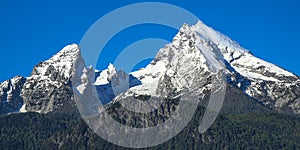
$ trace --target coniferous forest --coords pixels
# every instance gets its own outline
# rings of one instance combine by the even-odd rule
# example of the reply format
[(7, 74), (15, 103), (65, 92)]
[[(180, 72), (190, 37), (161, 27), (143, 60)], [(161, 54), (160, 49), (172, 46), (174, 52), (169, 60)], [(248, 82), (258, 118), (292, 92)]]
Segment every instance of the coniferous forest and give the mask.
[[(203, 134), (198, 133), (198, 127), (204, 112), (203, 107), (199, 107), (188, 126), (172, 139), (158, 146), (146, 148), (147, 149), (176, 149), (180, 150), (185, 149), (290, 149), (300, 149), (300, 117), (283, 114), (267, 112), (261, 113), (231, 114), (220, 114), (214, 124)], [(0, 117), (0, 141), (1, 149), (85, 149), (130, 149), (128, 148), (120, 147), (105, 141), (95, 134), (88, 127), (83, 120), (74, 118), (58, 113), (41, 114), (35, 113), (26, 113), (4, 116)]]

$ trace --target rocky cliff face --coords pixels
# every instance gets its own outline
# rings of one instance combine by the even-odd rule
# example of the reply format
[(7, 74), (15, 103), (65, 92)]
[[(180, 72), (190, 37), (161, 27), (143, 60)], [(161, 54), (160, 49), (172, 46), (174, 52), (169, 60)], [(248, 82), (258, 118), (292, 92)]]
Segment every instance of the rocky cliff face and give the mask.
[[(196, 25), (183, 27), (180, 33), (177, 35), (178, 39), (184, 39), (191, 37), (192, 35), (196, 35), (197, 39), (201, 39), (206, 42), (202, 44), (196, 40), (196, 45), (201, 50), (202, 45), (210, 44), (214, 44), (221, 53), (219, 53), (219, 58), (224, 60), (226, 67), (227, 82), (238, 88), (247, 95), (255, 99), (259, 102), (273, 110), (282, 111), (294, 114), (299, 114), (300, 108), (299, 96), (300, 86), (300, 81), (299, 77), (275, 65), (255, 57), (252, 53), (238, 45), (237, 43), (226, 36), (212, 29), (199, 21)], [(190, 42), (195, 41), (190, 38)]]
[(239, 90), (245, 95), (272, 110), (293, 114), (300, 114), (300, 81), (299, 77), (275, 65), (262, 60), (256, 57), (250, 52), (226, 36), (216, 31), (199, 21), (196, 25), (190, 26), (185, 24), (180, 30), (171, 43), (160, 49), (154, 60), (147, 67), (135, 72), (129, 73), (139, 80), (141, 84), (128, 88), (128, 90), (118, 95), (114, 98), (113, 102), (122, 102), (122, 99), (126, 99), (134, 97), (145, 97), (149, 96), (156, 97), (166, 97), (171, 98), (181, 94), (186, 89), (190, 90), (193, 89), (195, 95), (202, 99), (209, 93), (214, 86), (211, 79), (216, 78), (216, 73), (223, 69), (225, 73), (226, 82), (230, 85)]
[[(155, 98), (161, 98), (167, 100), (176, 99), (187, 91), (194, 91), (190, 94), (198, 97), (200, 102), (209, 94), (214, 86), (213, 78), (222, 78), (220, 72), (222, 70), (225, 76), (227, 84), (231, 86), (234, 91), (237, 89), (245, 96), (272, 110), (280, 111), (293, 114), (300, 114), (300, 79), (295, 75), (277, 66), (259, 59), (254, 56), (231, 39), (200, 22), (195, 25), (191, 26), (185, 24), (174, 38), (172, 42), (159, 50), (155, 58), (147, 67), (135, 72), (127, 74), (123, 71), (119, 71), (111, 65), (105, 70), (96, 73), (96, 78), (92, 77), (92, 82), (96, 79), (95, 85), (100, 99), (103, 103), (115, 104), (122, 102), (126, 99), (131, 98), (146, 101), (150, 97)], [(83, 71), (86, 66), (80, 52), (79, 45), (73, 44), (64, 48), (58, 53), (48, 60), (40, 63), (35, 66), (31, 74), (28, 78), (16, 77), (0, 84), (1, 115), (19, 111), (23, 112), (32, 111), (41, 113), (56, 112), (72, 112), (76, 107), (73, 97), (72, 85), (72, 78), (74, 75), (79, 76), (83, 75)], [(160, 111), (166, 112), (170, 110), (170, 104)], [(82, 78), (78, 78), (76, 82), (78, 84)]]
[(6, 114), (10, 113), (19, 112), (19, 111), (23, 104), (23, 100), (21, 96), (20, 95), (22, 88), (26, 80), (26, 78), (19, 76), (17, 76), (13, 78), (4, 82), (0, 83), (0, 114)]
[(31, 74), (27, 79), (25, 83), (21, 92), (21, 95), (24, 100), (23, 111), (37, 112), (42, 113), (46, 113), (56, 111), (63, 112), (67, 112), (71, 113), (76, 110), (76, 106), (73, 100), (73, 96), (72, 85), (71, 81), (73, 69), (74, 64), (82, 59), (81, 56), (79, 46), (75, 44), (64, 47), (59, 53), (58, 53), (48, 60), (44, 62), (42, 62), (35, 66)]

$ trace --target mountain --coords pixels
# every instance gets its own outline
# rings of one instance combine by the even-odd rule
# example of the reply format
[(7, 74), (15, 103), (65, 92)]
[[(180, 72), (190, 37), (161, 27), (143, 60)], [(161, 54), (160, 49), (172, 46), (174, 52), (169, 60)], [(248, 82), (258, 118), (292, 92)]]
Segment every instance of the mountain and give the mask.
[(17, 76), (13, 78), (4, 82), (0, 83), (0, 114), (7, 114), (17, 112), (20, 110), (23, 104), (23, 100), (21, 96), (20, 97), (20, 93), (24, 84), (26, 80), (26, 78), (19, 76)]
[[(299, 114), (300, 103), (299, 102), (300, 81), (297, 76), (277, 66), (257, 58), (228, 37), (208, 27), (200, 21), (195, 25), (191, 26), (186, 24), (182, 27), (171, 43), (160, 49), (152, 62), (144, 68), (129, 74), (136, 79), (140, 83), (133, 86), (129, 86), (131, 83), (125, 73), (120, 73), (111, 65), (105, 70), (99, 73), (96, 79), (96, 85), (104, 88), (96, 88), (101, 101), (101, 95), (105, 95), (108, 89), (110, 93), (110, 97), (105, 97), (106, 102), (112, 101), (105, 108), (108, 113), (116, 120), (120, 123), (129, 126), (138, 128), (155, 126), (167, 120), (178, 110), (180, 110), (179, 102), (182, 97), (187, 97), (197, 101), (209, 110), (209, 99), (215, 99), (213, 103), (220, 102), (213, 95), (222, 95), (222, 89), (217, 89), (222, 86), (223, 74), (225, 77), (225, 82), (224, 100), (222, 112), (227, 113), (239, 114), (243, 113), (277, 111), (292, 114)], [(76, 77), (85, 80), (77, 85), (80, 92), (76, 97), (88, 96), (82, 100), (92, 99), (93, 93), (89, 86), (93, 84), (85, 82), (95, 78), (90, 77), (85, 73)], [(98, 109), (96, 102), (92, 104), (88, 104), (90, 108)], [(116, 77), (118, 82), (114, 85), (113, 77)], [(94, 117), (90, 122), (99, 122)], [(101, 129), (102, 124), (99, 124), (95, 128)], [(212, 110), (218, 108), (212, 108), (211, 113), (219, 110)], [(214, 92), (220, 90), (221, 94)]]
[[(128, 149), (111, 144), (98, 137), (79, 116), (77, 98), (81, 96), (91, 97), (84, 102), (98, 110), (98, 102), (93, 101), (93, 96), (97, 96), (104, 105), (107, 112), (118, 122), (125, 125), (138, 128), (155, 126), (167, 120), (180, 109), (179, 103), (185, 98), (193, 98), (196, 110), (185, 128), (177, 135), (165, 143), (148, 149), (247, 149), (262, 149), (266, 148), (277, 149), (299, 149), (300, 113), (300, 81), (299, 77), (273, 64), (267, 62), (256, 57), (228, 37), (218, 32), (199, 21), (197, 24), (191, 26), (184, 24), (171, 43), (160, 49), (152, 62), (144, 68), (134, 72), (129, 73), (119, 70), (110, 63), (107, 69), (101, 71), (95, 70), (91, 67), (87, 68), (81, 54), (79, 46), (75, 44), (68, 45), (48, 60), (41, 62), (34, 67), (30, 76), (26, 77), (17, 76), (0, 84), (0, 145), (6, 149), (42, 149), (46, 148), (57, 149), (77, 148), (84, 149)], [(225, 96), (221, 111), (214, 124), (204, 133), (199, 132), (199, 128), (212, 99), (216, 99), (215, 95), (220, 95), (215, 91), (221, 91), (221, 96)], [(86, 95), (90, 89), (97, 95)], [(139, 107), (145, 103), (150, 104), (145, 107)]]
[(74, 44), (64, 47), (63, 49), (48, 60), (43, 62), (41, 62), (34, 67), (30, 76), (26, 78), (19, 76), (1, 83), (1, 114), (4, 114), (20, 112), (34, 112), (43, 113), (56, 112), (65, 113), (71, 115), (78, 111), (77, 110), (75, 103), (73, 100), (73, 94), (71, 82), (72, 73), (74, 69), (74, 65), (77, 63), (82, 63), (82, 69), (85, 65), (81, 56), (79, 46)]
[[(262, 60), (256, 57), (251, 53), (226, 36), (216, 31), (199, 21), (196, 25), (190, 26), (186, 24), (182, 27), (171, 43), (159, 50), (155, 58), (148, 66), (130, 74), (142, 83), (132, 87), (127, 87), (128, 90), (118, 95), (113, 101), (116, 102), (122, 102), (122, 99), (129, 99), (140, 96), (173, 97), (182, 94), (183, 89), (193, 89), (195, 95), (202, 99), (206, 96), (205, 91), (210, 91), (214, 86), (208, 79), (215, 78), (218, 71), (225, 67), (226, 78), (229, 88), (233, 88), (238, 89), (248, 97), (248, 99), (254, 100), (272, 110), (293, 114), (300, 114), (300, 79), (295, 75), (277, 66)], [(103, 84), (98, 82), (98, 86)], [(101, 73), (98, 79), (102, 77)], [(163, 89), (168, 86), (169, 89)], [(244, 103), (241, 99), (241, 104)]]
[[(127, 74), (121, 70), (118, 71), (111, 63), (106, 70), (95, 72), (95, 85), (100, 99), (102, 103), (118, 102), (129, 97), (149, 96), (156, 97), (166, 97), (170, 98), (178, 96), (188, 89), (194, 89), (194, 95), (196, 95), (201, 99), (205, 98), (214, 86), (209, 79), (216, 78), (219, 71), (224, 68), (227, 82), (229, 88), (237, 89), (251, 101), (255, 101), (272, 110), (293, 114), (300, 114), (300, 82), (299, 77), (277, 66), (262, 60), (254, 56), (235, 42), (226, 36), (200, 22), (192, 26), (184, 24), (171, 43), (159, 50), (154, 60), (146, 67), (134, 72)], [(85, 67), (84, 61), (80, 53), (79, 45), (73, 44), (64, 48), (58, 53), (48, 60), (40, 63), (35, 66), (30, 76), (26, 78), (19, 77), (6, 81), (1, 84), (1, 114), (6, 114), (16, 112), (35, 112), (46, 113), (56, 111), (60, 111), (71, 112), (76, 106), (73, 99), (72, 82), (72, 72), (76, 71), (80, 73)], [(12, 101), (10, 97), (14, 97)]]
[(95, 76), (96, 74), (96, 78), (94, 84), (96, 87), (97, 92), (100, 100), (103, 104), (106, 104), (112, 101), (115, 97), (123, 92), (125, 92), (127, 89), (141, 84), (141, 83), (138, 79), (133, 76), (128, 74), (122, 70), (117, 71), (113, 64), (109, 64), (108, 68), (102, 71), (96, 71)]
[(61, 51), (48, 60), (40, 63), (35, 66), (31, 74), (27, 79), (25, 83), (21, 92), (21, 95), (24, 100), (23, 108), (26, 111), (44, 113), (52, 112), (55, 111), (67, 113), (71, 114), (77, 110), (73, 97), (72, 85), (71, 80), (74, 69), (74, 65), (78, 63), (83, 64), (80, 66), (85, 66), (78, 45), (73, 44), (63, 48)]
[(193, 32), (198, 36), (203, 38), (216, 44), (217, 48), (221, 50), (227, 69), (228, 82), (240, 88), (243, 92), (249, 96), (254, 98), (269, 108), (281, 111), (288, 111), (295, 114), (299, 114), (300, 106), (299, 96), (300, 86), (300, 82), (299, 77), (277, 66), (267, 62), (255, 57), (248, 51), (239, 46), (236, 42), (232, 40), (202, 23), (203, 22), (199, 22), (195, 25), (186, 29)]

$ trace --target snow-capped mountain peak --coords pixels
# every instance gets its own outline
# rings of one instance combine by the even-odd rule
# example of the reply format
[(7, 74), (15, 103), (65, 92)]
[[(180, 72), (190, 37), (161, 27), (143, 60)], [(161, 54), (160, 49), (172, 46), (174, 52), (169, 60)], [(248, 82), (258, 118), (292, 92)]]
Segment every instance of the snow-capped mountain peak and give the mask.
[[(196, 39), (201, 39), (205, 41), (201, 43), (196, 40), (195, 45), (199, 47), (206, 45), (203, 43), (212, 43), (216, 45), (219, 50), (220, 54), (214, 53), (223, 58), (227, 69), (228, 82), (235, 85), (241, 89), (244, 93), (256, 99), (265, 105), (269, 107), (278, 109), (282, 109), (286, 107), (290, 109), (295, 113), (300, 113), (300, 101), (296, 99), (300, 98), (299, 86), (300, 88), (300, 80), (297, 76), (292, 73), (281, 68), (273, 64), (260, 59), (256, 57), (251, 53), (247, 50), (243, 48), (236, 42), (232, 40), (228, 37), (213, 29), (207, 26), (202, 22), (198, 22), (197, 24), (192, 26), (184, 25), (180, 32), (186, 33), (190, 36), (194, 36), (196, 33)], [(182, 39), (186, 37), (184, 37), (178, 37)]]
[[(252, 69), (257, 69), (261, 72), (263, 71), (271, 73), (275, 73), (277, 77), (288, 76), (294, 77), (296, 76), (292, 73), (287, 71), (275, 65), (268, 62), (262, 60), (254, 56), (247, 50), (241, 47), (239, 44), (228, 37), (206, 25), (202, 22), (200, 20), (197, 24), (190, 27), (187, 25), (184, 26), (184, 29), (194, 31), (198, 36), (202, 37), (208, 41), (212, 41), (211, 42), (216, 44), (222, 53), (224, 59), (233, 66), (234, 69), (237, 69), (238, 72), (244, 76), (251, 78), (267, 80), (274, 81), (281, 81), (267, 76), (260, 75)], [(251, 69), (247, 69), (247, 68), (251, 68)]]
[(275, 65), (260, 59), (254, 56), (247, 50), (243, 48), (236, 42), (232, 40), (228, 37), (213, 29), (205, 25), (203, 22), (199, 21), (196, 25), (191, 26), (184, 24), (171, 43), (160, 49), (152, 62), (146, 68), (130, 73), (135, 77), (142, 82), (141, 84), (130, 88), (124, 93), (116, 97), (116, 99), (123, 99), (129, 96), (138, 95), (165, 96), (162, 92), (161, 84), (166, 83), (170, 84), (179, 94), (184, 88), (193, 89), (199, 89), (198, 92), (210, 89), (213, 85), (207, 84), (203, 85), (197, 84), (192, 84), (208, 78), (222, 69), (226, 69), (228, 83), (232, 84), (237, 87), (246, 94), (273, 109), (283, 109), (285, 106), (292, 110), (293, 113), (300, 113), (300, 101), (297, 100), (300, 96), (299, 88), (300, 84), (299, 78), (293, 74)]
[(56, 109), (61, 109), (65, 105), (75, 106), (72, 100), (73, 96), (69, 94), (72, 93), (71, 82), (71, 78), (74, 71), (75, 64), (80, 63), (83, 64), (79, 66), (85, 66), (82, 60), (80, 49), (77, 44), (72, 44), (65, 47), (60, 51), (48, 60), (42, 62), (35, 66), (32, 72), (30, 77), (28, 77), (23, 87), (21, 94), (24, 100), (24, 103), (22, 109), (24, 111), (32, 111), (44, 113), (50, 112)]
[[(203, 80), (225, 68), (223, 61), (220, 57), (221, 53), (217, 47), (217, 45), (212, 42), (208, 41), (202, 37), (198, 36), (188, 25), (183, 25), (178, 34), (174, 37), (173, 42), (160, 49), (152, 62), (143, 69), (136, 71), (131, 73), (131, 75), (137, 78), (141, 83), (141, 84), (130, 88), (124, 93), (117, 97), (117, 99), (122, 99), (125, 97), (137, 95), (149, 95), (157, 97), (170, 97), (170, 89), (175, 90), (176, 95), (173, 92), (173, 96), (178, 96), (183, 90), (190, 89), (198, 89), (198, 92), (205, 90), (211, 85), (200, 83), (202, 79)], [(165, 84), (168, 84), (169, 89), (164, 89)]]
[(95, 82), (94, 85), (99, 85), (110, 84), (108, 83), (112, 80), (113, 76), (115, 76), (117, 74), (117, 70), (114, 66), (114, 65), (110, 63), (107, 68), (107, 69), (100, 71), (100, 73), (98, 77), (97, 77)]
[[(237, 42), (207, 26), (200, 21), (196, 24), (191, 26), (184, 24), (175, 37), (172, 42), (159, 50), (153, 61), (144, 68), (128, 74), (121, 70), (117, 70), (112, 64), (108, 65), (107, 69), (95, 73), (96, 78), (90, 79), (90, 81), (94, 81), (100, 99), (103, 103), (116, 102), (129, 97), (144, 97), (175, 98), (179, 96), (184, 92), (192, 89), (194, 95), (202, 98), (215, 86), (211, 81), (211, 77), (217, 77), (219, 71), (225, 70), (227, 82), (239, 89), (248, 96), (255, 99), (260, 103), (272, 109), (296, 114), (300, 114), (300, 79), (295, 75), (273, 64), (260, 59), (256, 57), (247, 50), (241, 47)], [(2, 107), (12, 100), (14, 93), (19, 96), (18, 104), (23, 101), (22, 112), (32, 111), (43, 113), (47, 113), (56, 110), (70, 110), (68, 106), (75, 107), (75, 103), (73, 100), (72, 83), (71, 78), (81, 76), (86, 67), (78, 45), (73, 44), (65, 47), (59, 52), (48, 60), (42, 62), (35, 66), (31, 74), (27, 79), (23, 78), (15, 78), (0, 84), (0, 94)], [(14, 104), (14, 109), (8, 109), (0, 113), (13, 112), (17, 111), (21, 107)], [(15, 92), (13, 87), (19, 87), (19, 91)], [(81, 78), (77, 78), (73, 80), (81, 80)]]
[(221, 49), (222, 49), (226, 50), (226, 46), (228, 48), (227, 51), (227, 52), (231, 52), (235, 51), (241, 53), (243, 53), (249, 51), (243, 48), (236, 42), (230, 39), (230, 38), (223, 34), (204, 24), (203, 22), (199, 21), (198, 20), (197, 24), (193, 25), (190, 27), (187, 25), (189, 29), (195, 32), (200, 36), (204, 38), (208, 41), (210, 41), (214, 43)]
[(61, 73), (66, 77), (70, 77), (71, 73), (70, 70), (72, 70), (72, 67), (74, 63), (80, 55), (80, 49), (78, 45), (76, 44), (73, 44), (66, 46), (60, 51), (48, 60), (39, 64), (35, 67), (34, 74), (39, 75), (46, 75), (50, 72), (47, 72), (48, 66), (54, 67), (57, 70)]
[[(71, 58), (72, 59), (76, 59), (76, 58), (80, 52), (80, 49), (78, 44), (71, 44), (66, 46), (56, 54), (53, 56), (48, 60), (45, 62), (55, 61), (59, 61), (60, 59), (60, 62), (72, 62)], [(68, 60), (70, 61), (67, 61)]]

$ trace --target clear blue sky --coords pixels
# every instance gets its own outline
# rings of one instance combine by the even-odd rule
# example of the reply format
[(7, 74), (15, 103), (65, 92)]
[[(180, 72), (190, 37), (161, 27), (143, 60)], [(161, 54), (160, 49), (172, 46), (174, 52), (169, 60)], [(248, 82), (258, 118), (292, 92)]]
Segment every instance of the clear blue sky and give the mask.
[[(111, 11), (122, 6), (133, 3), (142, 1), (133, 0), (129, 2), (122, 0), (95, 0), (87, 2), (71, 0), (59, 0), (37, 1), (29, 0), (25, 1), (11, 0), (2, 0), (0, 3), (0, 46), (1, 50), (0, 61), (0, 81), (10, 78), (16, 75), (29, 76), (34, 65), (49, 58), (67, 44), (75, 43), (79, 43), (82, 37), (89, 27), (102, 16)], [(183, 0), (175, 2), (174, 0), (162, 0), (156, 2), (165, 2), (176, 5), (188, 10), (196, 15), (205, 23), (235, 40), (258, 57), (280, 66), (299, 75), (300, 75), (299, 51), (300, 19), (300, 0), (294, 0), (196, 0)], [(170, 39), (176, 33), (170, 30), (166, 35), (160, 35)], [(154, 36), (160, 36), (159, 34)]]

